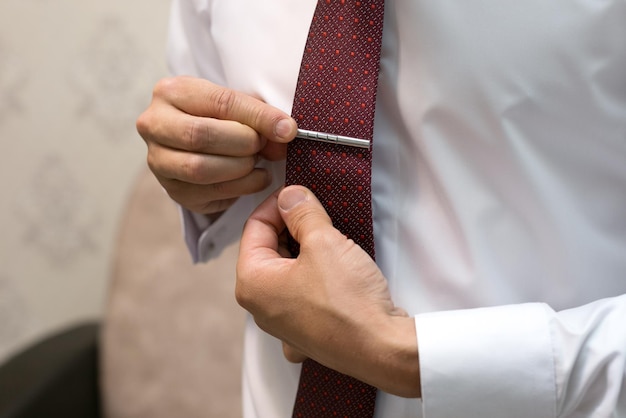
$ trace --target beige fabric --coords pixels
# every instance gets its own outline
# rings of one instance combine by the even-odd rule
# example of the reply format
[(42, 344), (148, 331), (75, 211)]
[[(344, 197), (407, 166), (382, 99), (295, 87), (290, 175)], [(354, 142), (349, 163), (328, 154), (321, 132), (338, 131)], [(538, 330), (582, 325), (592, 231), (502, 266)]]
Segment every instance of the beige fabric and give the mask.
[(218, 259), (208, 264), (193, 266), (183, 242), (176, 208), (147, 170), (140, 177), (121, 225), (117, 253), (103, 330), (102, 381), (105, 407), (108, 418), (131, 417), (183, 417), (241, 417), (240, 382), (244, 313), (234, 300), (234, 266), (237, 248), (233, 245)]

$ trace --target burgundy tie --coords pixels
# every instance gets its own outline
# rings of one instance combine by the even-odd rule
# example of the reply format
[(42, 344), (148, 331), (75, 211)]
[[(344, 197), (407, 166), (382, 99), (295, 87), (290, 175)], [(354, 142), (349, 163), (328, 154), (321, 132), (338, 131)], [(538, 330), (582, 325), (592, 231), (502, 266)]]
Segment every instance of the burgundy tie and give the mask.
[[(374, 259), (374, 250), (371, 201), (371, 146), (382, 33), (384, 0), (318, 0), (304, 52), (292, 112), (300, 129), (298, 137), (288, 146), (286, 183), (303, 185), (311, 189), (326, 208), (336, 228), (358, 244)], [(303, 364), (292, 417), (372, 417), (374, 413), (376, 389), (360, 381), (327, 368), (310, 359)], [(291, 251), (297, 256), (298, 248), (294, 243)]]

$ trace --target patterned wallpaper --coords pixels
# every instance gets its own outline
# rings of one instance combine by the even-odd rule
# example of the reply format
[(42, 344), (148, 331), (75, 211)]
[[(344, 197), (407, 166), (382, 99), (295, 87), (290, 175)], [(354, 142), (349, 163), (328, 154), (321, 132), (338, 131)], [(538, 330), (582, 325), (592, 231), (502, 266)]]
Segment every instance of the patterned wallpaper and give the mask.
[(169, 0), (148, 0), (92, 2), (81, 0), (0, 0), (0, 192), (0, 361), (34, 339), (81, 320), (100, 316), (111, 269), (111, 260), (119, 220), (136, 176), (145, 165), (145, 146), (135, 131), (134, 120), (149, 102), (153, 84), (167, 72), (163, 61)]

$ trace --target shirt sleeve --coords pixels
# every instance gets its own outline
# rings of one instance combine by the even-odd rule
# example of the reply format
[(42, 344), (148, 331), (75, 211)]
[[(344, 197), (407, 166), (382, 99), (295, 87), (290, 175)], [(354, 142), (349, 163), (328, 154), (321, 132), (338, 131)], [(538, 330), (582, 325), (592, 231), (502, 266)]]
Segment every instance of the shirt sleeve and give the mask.
[(173, 75), (187, 75), (205, 78), (217, 84), (224, 85), (225, 79), (220, 57), (211, 35), (212, 28), (210, 10), (210, 0), (173, 0), (171, 6), (168, 30), (167, 49), (167, 59), (169, 71)]
[[(219, 53), (213, 41), (211, 33), (211, 0), (172, 0), (168, 34), (167, 54), (168, 66), (172, 75), (188, 75), (205, 78), (217, 84), (226, 85), (224, 74)], [(284, 181), (284, 165), (266, 162), (259, 164), (270, 170), (274, 179), (273, 184), (264, 193), (242, 197), (212, 224), (205, 215), (193, 213), (179, 206), (186, 245), (194, 262), (205, 262), (219, 255), (225, 247), (239, 239), (244, 222), (255, 207), (273, 190), (280, 186)]]
[(421, 372), (423, 414), (425, 418), (438, 418), (462, 416), (468, 418), (506, 417), (510, 418), (597, 417), (626, 417), (626, 294), (618, 297), (601, 300), (578, 308), (556, 312), (546, 305), (538, 303), (432, 313), (417, 315), (416, 320)]

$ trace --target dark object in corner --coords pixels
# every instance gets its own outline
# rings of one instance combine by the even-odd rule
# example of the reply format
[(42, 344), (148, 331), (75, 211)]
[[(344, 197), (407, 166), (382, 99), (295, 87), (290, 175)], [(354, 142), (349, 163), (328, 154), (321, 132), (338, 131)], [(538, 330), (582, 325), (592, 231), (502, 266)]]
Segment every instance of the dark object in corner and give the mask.
[(98, 379), (98, 353), (99, 323), (86, 323), (69, 329), (48, 337), (19, 353), (0, 366), (0, 418), (101, 418)]

